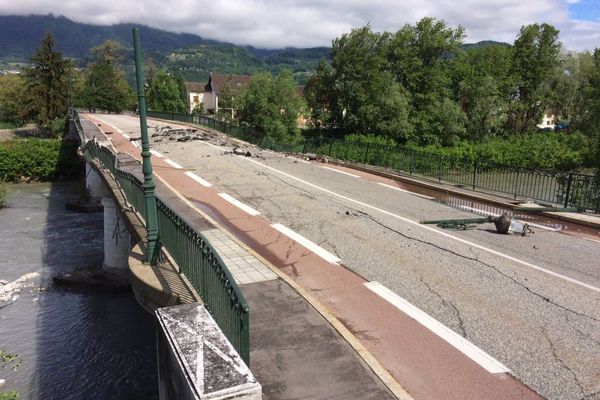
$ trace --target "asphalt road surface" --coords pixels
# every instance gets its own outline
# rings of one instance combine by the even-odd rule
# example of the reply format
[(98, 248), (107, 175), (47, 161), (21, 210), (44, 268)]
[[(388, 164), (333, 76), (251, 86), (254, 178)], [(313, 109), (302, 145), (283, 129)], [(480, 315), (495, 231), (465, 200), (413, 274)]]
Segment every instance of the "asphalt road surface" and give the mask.
[[(543, 396), (550, 399), (600, 399), (600, 242), (535, 228), (535, 233), (525, 237), (496, 234), (492, 223), (465, 231), (450, 231), (417, 224), (420, 219), (472, 218), (476, 215), (454, 209), (422, 197), (385, 186), (366, 174), (302, 160), (248, 147), (253, 156), (245, 157), (231, 154), (231, 143), (219, 138), (209, 141), (179, 142), (157, 134), (151, 141), (152, 148), (251, 208), (273, 223), (281, 223), (340, 258), (345, 266), (370, 281), (377, 281), (485, 351), (510, 369), (511, 373)], [(139, 136), (139, 120), (128, 116), (96, 115), (98, 119), (113, 125), (132, 137)], [(154, 127), (168, 124), (150, 120), (150, 134), (159, 133)]]

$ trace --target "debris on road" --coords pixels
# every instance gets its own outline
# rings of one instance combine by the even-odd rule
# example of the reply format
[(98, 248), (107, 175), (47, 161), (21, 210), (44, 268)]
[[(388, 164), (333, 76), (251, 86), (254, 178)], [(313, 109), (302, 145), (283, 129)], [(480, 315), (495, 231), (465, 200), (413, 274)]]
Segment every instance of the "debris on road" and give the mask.
[(528, 233), (533, 233), (528, 224), (512, 218), (506, 213), (505, 213), (495, 218), (492, 215), (484, 218), (458, 219), (434, 220), (426, 220), (419, 222), (422, 224), (434, 224), (441, 228), (447, 229), (466, 230), (474, 227), (479, 224), (488, 223), (493, 222), (498, 233), (505, 234), (513, 233), (524, 237)]

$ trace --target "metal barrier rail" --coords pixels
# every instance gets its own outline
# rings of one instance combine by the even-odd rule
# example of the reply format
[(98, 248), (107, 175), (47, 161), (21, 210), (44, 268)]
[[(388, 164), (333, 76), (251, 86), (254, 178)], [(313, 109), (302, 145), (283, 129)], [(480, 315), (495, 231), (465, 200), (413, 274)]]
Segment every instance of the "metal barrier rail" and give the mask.
[(475, 190), (480, 189), (562, 205), (566, 207), (575, 207), (600, 213), (600, 180), (594, 176), (570, 172), (529, 168), (441, 155), (421, 150), (400, 146), (396, 147), (347, 141), (340, 139), (324, 139), (306, 140), (300, 143), (282, 143), (260, 134), (250, 128), (227, 123), (210, 117), (166, 112), (148, 112), (148, 116), (158, 118), (202, 125), (225, 133), (253, 144), (276, 151), (307, 153), (326, 155), (333, 158), (384, 167), (414, 175), (418, 175), (465, 186)]
[[(223, 261), (207, 239), (193, 228), (180, 216), (159, 199), (157, 199), (159, 238), (164, 248), (173, 259), (201, 297), (207, 309), (245, 362), (249, 365), (249, 307), (246, 300)], [(134, 174), (118, 169), (118, 159), (112, 151), (93, 140), (86, 140), (76, 112), (70, 115), (76, 126), (81, 139), (83, 153), (87, 160), (98, 159), (105, 168), (109, 170), (118, 183), (127, 200), (140, 214), (144, 218), (145, 214), (145, 201), (142, 183)]]

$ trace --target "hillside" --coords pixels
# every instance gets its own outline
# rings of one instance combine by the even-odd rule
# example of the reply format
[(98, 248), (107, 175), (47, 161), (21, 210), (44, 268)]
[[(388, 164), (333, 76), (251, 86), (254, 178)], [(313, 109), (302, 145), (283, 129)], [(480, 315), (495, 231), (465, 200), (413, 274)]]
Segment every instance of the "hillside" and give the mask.
[(45, 16), (34, 15), (30, 16), (0, 16), (0, 58), (5, 59), (21, 60), (29, 58), (38, 46), (45, 32), (50, 31), (56, 36), (57, 48), (66, 56), (76, 58), (85, 58), (89, 53), (90, 48), (98, 45), (109, 38), (121, 44), (126, 49), (132, 49), (132, 28), (136, 27), (140, 28), (145, 50), (149, 52), (157, 51), (162, 52), (193, 46), (202, 43), (203, 39), (197, 35), (173, 33), (140, 25), (130, 24), (123, 24), (103, 26), (77, 23), (65, 17), (49, 15)]
[[(29, 16), (0, 16), (0, 65), (7, 65), (7, 62), (26, 62), (38, 46), (45, 32), (50, 31), (55, 35), (58, 49), (67, 57), (75, 58), (81, 66), (85, 65), (90, 49), (108, 39), (116, 40), (125, 50), (126, 64), (132, 63), (132, 28), (136, 27), (140, 28), (145, 56), (151, 58), (156, 64), (181, 73), (185, 79), (201, 81), (207, 80), (209, 73), (215, 71), (234, 74), (252, 74), (266, 70), (276, 73), (285, 68), (291, 69), (299, 82), (304, 82), (307, 76), (321, 59), (328, 59), (330, 55), (330, 48), (295, 49), (291, 48), (274, 50), (270, 49), (257, 49), (250, 46), (240, 46), (203, 38), (192, 34), (179, 34), (135, 24), (120, 24), (108, 26), (93, 25), (74, 22), (66, 17), (49, 15), (31, 15)], [(132, 75), (130, 66), (126, 66), (128, 75)]]
[[(261, 49), (250, 46), (240, 46), (208, 39), (192, 34), (180, 34), (133, 24), (121, 24), (105, 26), (78, 23), (62, 16), (45, 15), (15, 16), (0, 16), (0, 68), (5, 69), (19, 68), (12, 63), (26, 62), (38, 46), (45, 32), (50, 31), (55, 35), (58, 49), (67, 57), (75, 58), (81, 67), (86, 64), (90, 48), (98, 45), (109, 38), (123, 45), (128, 80), (133, 82), (132, 28), (137, 27), (141, 30), (144, 51), (147, 58), (151, 58), (159, 67), (167, 67), (170, 71), (179, 72), (186, 80), (207, 81), (210, 72), (236, 74), (254, 74), (264, 70), (276, 73), (285, 68), (290, 69), (299, 83), (304, 83), (321, 59), (329, 60), (331, 56), (331, 48), (325, 47), (309, 48)], [(497, 45), (507, 46), (509, 44), (489, 41), (462, 45), (466, 49)]]

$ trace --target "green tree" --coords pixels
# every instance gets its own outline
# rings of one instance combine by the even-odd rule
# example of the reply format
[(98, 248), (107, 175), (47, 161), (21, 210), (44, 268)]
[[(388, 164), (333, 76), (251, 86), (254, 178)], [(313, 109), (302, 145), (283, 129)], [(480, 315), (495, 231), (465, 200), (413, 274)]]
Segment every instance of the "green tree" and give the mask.
[(175, 76), (175, 80), (179, 90), (179, 94), (182, 101), (185, 106), (185, 111), (182, 112), (188, 112), (190, 105), (189, 97), (188, 97), (184, 79), (182, 75), (178, 72)]
[(109, 40), (91, 50), (93, 62), (88, 66), (84, 85), (80, 95), (82, 105), (91, 110), (99, 109), (111, 112), (122, 112), (123, 110), (133, 108), (134, 100), (134, 95), (132, 90), (125, 81), (123, 72), (118, 67), (117, 63), (120, 59), (118, 55), (119, 49), (118, 44)]
[(0, 76), (0, 122), (6, 122), (16, 124), (22, 123), (22, 116), (23, 98), (26, 92), (26, 83), (23, 78), (18, 75), (11, 75)]
[(34, 120), (40, 128), (49, 131), (54, 120), (62, 118), (66, 115), (68, 103), (68, 83), (65, 75), (69, 62), (63, 59), (62, 54), (55, 50), (55, 38), (49, 31), (43, 39), (41, 45), (31, 59), (32, 66), (24, 72), (27, 86), (22, 112), (25, 119)]
[(561, 45), (558, 39), (559, 31), (550, 24), (533, 24), (522, 27), (513, 47), (513, 72), (517, 81), (508, 115), (507, 124), (508, 129), (514, 133), (525, 133), (532, 130), (539, 121), (543, 113), (550, 105), (547, 99), (543, 95), (544, 84), (551, 77), (559, 63), (559, 57)]
[(165, 69), (161, 69), (156, 74), (151, 85), (146, 91), (148, 110), (172, 112), (187, 113), (188, 109), (181, 96), (181, 90), (175, 78), (172, 77)]
[(233, 93), (231, 85), (231, 77), (227, 77), (225, 81), (224, 85), (219, 94), (218, 99), (218, 107), (217, 116), (222, 119), (227, 121), (231, 121), (235, 114), (235, 106)]
[(238, 107), (238, 115), (240, 122), (244, 123), (265, 135), (280, 141), (293, 142), (299, 140), (299, 130), (297, 126), (297, 120), (304, 106), (304, 100), (297, 94), (296, 85), (290, 71), (284, 69), (275, 79), (268, 73), (260, 73), (252, 77), (247, 87), (241, 90), (238, 94), (236, 100)]
[(329, 63), (321, 60), (318, 65), (316, 71), (308, 79), (304, 88), (303, 94), (309, 109), (309, 124), (312, 128), (321, 129), (334, 129), (334, 122), (331, 117), (331, 106), (336, 104), (335, 92), (333, 82), (334, 82), (333, 69)]
[(591, 150), (592, 160), (597, 172), (597, 176), (600, 178), (600, 47), (594, 50), (591, 66), (585, 70), (581, 84), (581, 91), (582, 97), (579, 109), (579, 118), (575, 126), (590, 138), (593, 144), (593, 149)]
[(390, 37), (387, 55), (390, 68), (396, 79), (408, 91), (410, 103), (410, 112), (409, 121), (414, 128), (415, 135), (407, 138), (420, 144), (441, 143), (448, 134), (439, 130), (443, 127), (450, 125), (456, 128), (452, 135), (464, 131), (464, 127), (456, 126), (449, 124), (449, 120), (459, 123), (465, 119), (460, 109), (450, 105), (448, 101), (451, 97), (450, 86), (450, 65), (448, 61), (451, 56), (459, 53), (464, 31), (460, 26), (455, 29), (447, 27), (444, 21), (431, 18), (423, 18), (414, 25), (406, 25)]

